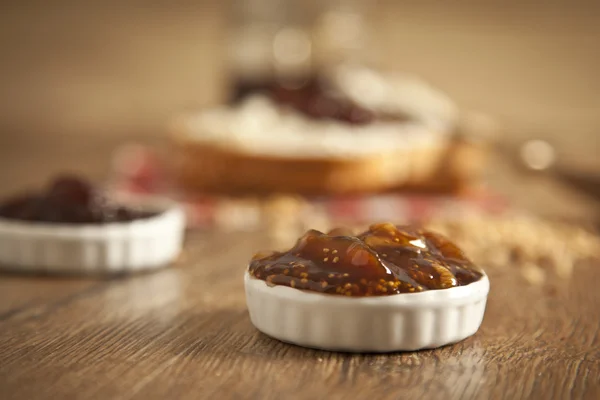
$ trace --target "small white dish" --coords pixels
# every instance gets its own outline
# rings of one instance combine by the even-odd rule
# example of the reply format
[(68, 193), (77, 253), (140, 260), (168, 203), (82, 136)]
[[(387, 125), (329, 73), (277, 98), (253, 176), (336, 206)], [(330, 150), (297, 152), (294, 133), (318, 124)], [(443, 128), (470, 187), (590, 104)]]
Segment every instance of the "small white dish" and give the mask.
[(414, 293), (405, 293), (385, 296), (351, 297), (307, 291), (279, 285), (271, 286), (262, 280), (252, 277), (247, 271), (244, 277), (247, 305), (252, 323), (260, 331), (279, 340), (307, 347), (346, 352), (381, 352), (408, 351), (439, 347), (460, 341), (474, 334), (479, 328), (483, 319), (490, 284), (487, 276), (483, 275), (481, 279), (465, 286)]
[(157, 211), (157, 215), (128, 222), (118, 222), (102, 224), (72, 224), (32, 222), (0, 218), (0, 269), (18, 272), (47, 273), (87, 275), (127, 273), (155, 269), (166, 265), (175, 259), (181, 250), (185, 226), (184, 212), (173, 202), (158, 198), (135, 199), (136, 206), (152, 211)]

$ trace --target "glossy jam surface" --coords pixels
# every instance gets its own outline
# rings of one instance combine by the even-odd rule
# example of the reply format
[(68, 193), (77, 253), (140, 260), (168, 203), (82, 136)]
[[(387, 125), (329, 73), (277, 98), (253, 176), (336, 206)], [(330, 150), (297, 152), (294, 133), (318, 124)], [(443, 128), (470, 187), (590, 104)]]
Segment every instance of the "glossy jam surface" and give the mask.
[(249, 274), (272, 285), (278, 285), (324, 293), (352, 296), (379, 296), (449, 288), (467, 285), (482, 278), (483, 274), (463, 253), (458, 247), (441, 235), (418, 228), (396, 226), (390, 223), (374, 224), (365, 232), (355, 235), (347, 231), (337, 229), (327, 234), (312, 230), (307, 232), (290, 251), (255, 255), (249, 266)]
[(114, 222), (123, 222), (152, 217), (158, 213), (128, 208), (111, 202), (89, 183), (80, 178), (71, 176), (64, 176), (53, 181), (45, 191), (38, 193), (31, 193), (12, 198), (0, 204), (0, 217), (14, 220), (51, 223), (87, 224), (100, 224)]

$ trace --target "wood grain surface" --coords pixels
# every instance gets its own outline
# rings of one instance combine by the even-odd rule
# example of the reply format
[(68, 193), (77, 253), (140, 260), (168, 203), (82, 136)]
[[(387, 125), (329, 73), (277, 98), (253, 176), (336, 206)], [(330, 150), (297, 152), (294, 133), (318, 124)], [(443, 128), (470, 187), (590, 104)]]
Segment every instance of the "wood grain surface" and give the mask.
[[(261, 334), (251, 325), (245, 305), (242, 276), (247, 261), (254, 251), (271, 246), (268, 237), (262, 233), (189, 232), (183, 257), (174, 265), (156, 273), (114, 278), (86, 279), (0, 274), (0, 399), (270, 399), (402, 399), (600, 399), (600, 293), (598, 286), (599, 260), (580, 262), (573, 277), (565, 281), (550, 275), (546, 286), (529, 286), (513, 269), (488, 269), (492, 285), (486, 316), (477, 334), (460, 343), (435, 350), (381, 355), (370, 354), (356, 355), (311, 350), (285, 344)], [(110, 141), (86, 142), (64, 140), (48, 153), (48, 142), (0, 148), (0, 186), (3, 192), (41, 181), (64, 168), (77, 167), (95, 177), (107, 170), (107, 156), (114, 146)], [(548, 199), (551, 190), (542, 193)]]
[(242, 278), (245, 262), (255, 249), (269, 246), (266, 238), (256, 234), (194, 233), (188, 236), (184, 260), (177, 265), (157, 273), (110, 279), (85, 280), (1, 275), (0, 282), (0, 399), (93, 398), (146, 399), (250, 398), (269, 399), (298, 398), (371, 398), (378, 399), (423, 398), (466, 399), (479, 398), (597, 399), (600, 394), (600, 350), (598, 312), (600, 293), (596, 288), (598, 263), (579, 266), (579, 274), (569, 282), (550, 282), (558, 286), (557, 292), (526, 285), (520, 276), (497, 270), (490, 270), (492, 286), (487, 313), (480, 331), (474, 336), (458, 344), (428, 351), (383, 355), (353, 355), (312, 350), (281, 343), (260, 333), (251, 325), (245, 306)]

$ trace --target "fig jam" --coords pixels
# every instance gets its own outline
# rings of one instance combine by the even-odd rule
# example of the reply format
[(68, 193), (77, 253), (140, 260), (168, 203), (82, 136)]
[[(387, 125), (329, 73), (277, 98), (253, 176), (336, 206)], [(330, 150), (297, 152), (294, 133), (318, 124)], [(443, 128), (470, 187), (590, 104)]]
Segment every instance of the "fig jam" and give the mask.
[(53, 181), (46, 190), (40, 193), (32, 193), (19, 196), (8, 200), (0, 205), (0, 217), (14, 220), (49, 223), (88, 224), (100, 224), (114, 222), (127, 222), (139, 219), (147, 218), (157, 215), (157, 213), (128, 208), (114, 203), (109, 200), (88, 182), (78, 177), (72, 176), (63, 176)]
[(327, 234), (314, 230), (308, 231), (289, 251), (255, 255), (249, 265), (250, 276), (264, 280), (271, 285), (281, 285), (317, 292), (350, 296), (379, 296), (450, 288), (467, 285), (480, 279), (484, 273), (471, 262), (456, 245), (441, 235), (415, 227), (396, 226), (390, 223), (373, 224), (366, 232), (356, 235), (344, 230), (337, 229)]

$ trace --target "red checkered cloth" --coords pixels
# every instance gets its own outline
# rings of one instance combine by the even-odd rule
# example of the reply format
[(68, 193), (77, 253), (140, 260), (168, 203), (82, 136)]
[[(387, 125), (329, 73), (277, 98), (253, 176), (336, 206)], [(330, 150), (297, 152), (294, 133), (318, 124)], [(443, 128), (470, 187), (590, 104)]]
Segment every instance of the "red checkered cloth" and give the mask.
[[(129, 195), (159, 195), (169, 197), (179, 202), (186, 210), (189, 227), (224, 227), (246, 229), (252, 229), (260, 225), (263, 218), (263, 208), (260, 200), (249, 198), (243, 199), (210, 195), (190, 195), (177, 190), (167, 173), (160, 156), (152, 148), (133, 144), (118, 149), (113, 159), (112, 189), (119, 193)], [(504, 197), (483, 190), (479, 190), (457, 196), (402, 194), (388, 194), (326, 197), (306, 199), (312, 215), (316, 212), (337, 223), (368, 223), (385, 220), (395, 221), (399, 223), (412, 222), (434, 218), (458, 218), (475, 215), (496, 215), (508, 211), (508, 204)]]

